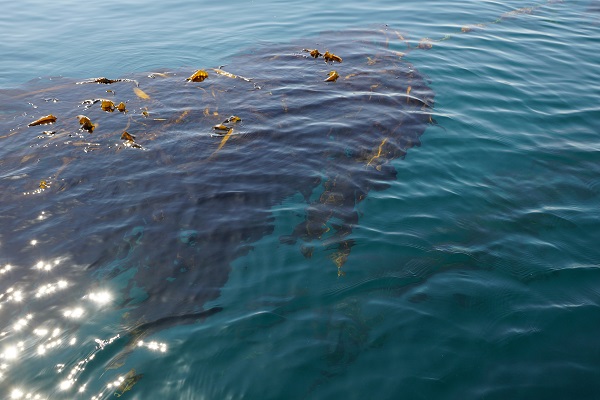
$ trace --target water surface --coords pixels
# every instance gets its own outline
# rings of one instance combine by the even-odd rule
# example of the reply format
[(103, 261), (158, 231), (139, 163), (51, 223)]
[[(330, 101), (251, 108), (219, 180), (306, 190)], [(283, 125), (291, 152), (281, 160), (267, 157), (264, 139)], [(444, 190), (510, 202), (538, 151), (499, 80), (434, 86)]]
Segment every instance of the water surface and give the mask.
[[(142, 3), (49, 5), (36, 2), (11, 3), (1, 18), (1, 114), (0, 209), (1, 393), (8, 398), (108, 398), (123, 391), (124, 398), (447, 398), (596, 398), (599, 388), (597, 317), (599, 300), (598, 201), (599, 56), (595, 44), (600, 25), (597, 9), (591, 1), (541, 2), (330, 2), (147, 5)], [(372, 111), (359, 117), (348, 117), (350, 108), (359, 112), (359, 102), (327, 102), (378, 84), (364, 81), (345, 93), (342, 85), (321, 82), (329, 70), (364, 64), (369, 71), (375, 41), (380, 52), (398, 58), (383, 69), (396, 71), (399, 82), (384, 78), (386, 92), (401, 100), (360, 100)], [(198, 68), (220, 67), (243, 76), (244, 67), (257, 82), (274, 74), (277, 100), (257, 97), (242, 79), (185, 83), (182, 79)], [(423, 120), (408, 124), (415, 140), (398, 147), (372, 176), (365, 168), (396, 121), (406, 124), (411, 115)], [(329, 46), (322, 32), (353, 32), (346, 44), (335, 38), (331, 50), (345, 59), (338, 65), (303, 57), (302, 46)], [(279, 52), (300, 63), (293, 72), (320, 77), (306, 87), (324, 89), (310, 99), (295, 74), (287, 77), (268, 58)], [(245, 110), (240, 128), (207, 163), (224, 136), (212, 136), (212, 125)], [(83, 108), (81, 100), (112, 96), (128, 101), (129, 114)], [(350, 204), (323, 201), (323, 195), (335, 193), (326, 182), (352, 172), (340, 193), (366, 194)], [(148, 102), (134, 95), (132, 83), (74, 85), (97, 76), (136, 79), (151, 98)], [(28, 128), (26, 124), (55, 106), (71, 123)], [(435, 99), (431, 122), (407, 97), (408, 84), (416, 100)], [(75, 116), (85, 112), (99, 125), (93, 134), (79, 131)], [(119, 136), (130, 118), (136, 119), (129, 129), (143, 149), (125, 147)], [(385, 28), (390, 41), (370, 40), (367, 48), (348, 44)], [(313, 230), (294, 230), (310, 217), (330, 229), (318, 238)], [(351, 137), (371, 158), (346, 151)], [(431, 38), (431, 50), (416, 49), (423, 37)], [(350, 249), (341, 268), (335, 254)], [(227, 92), (201, 92), (203, 83)], [(254, 131), (262, 133), (260, 142), (246, 139)], [(277, 171), (289, 159), (285, 180)], [(330, 215), (310, 214), (310, 204)], [(188, 109), (188, 122), (174, 123)], [(170, 88), (183, 82), (179, 94)], [(53, 137), (40, 133), (57, 129)]]

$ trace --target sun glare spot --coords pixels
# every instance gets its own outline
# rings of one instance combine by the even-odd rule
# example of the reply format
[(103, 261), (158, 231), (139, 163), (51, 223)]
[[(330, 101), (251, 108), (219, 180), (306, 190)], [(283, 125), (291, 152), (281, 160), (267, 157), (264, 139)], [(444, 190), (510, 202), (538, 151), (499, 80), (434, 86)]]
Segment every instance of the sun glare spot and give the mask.
[(60, 383), (59, 388), (64, 391), (65, 390), (67, 390), (73, 386), (73, 381), (71, 380), (65, 380)]
[(5, 350), (0, 356), (5, 359), (9, 360), (13, 360), (18, 358), (20, 352), (18, 346), (10, 346), (5, 349)]
[(24, 392), (19, 389), (13, 389), (11, 393), (11, 399), (22, 399), (24, 396), (25, 395)]
[(25, 327), (28, 323), (31, 318), (21, 318), (13, 325), (13, 328), (15, 331), (19, 331)]
[(80, 307), (76, 307), (76, 308), (66, 310), (63, 314), (66, 318), (70, 318), (77, 319), (82, 317), (84, 313), (84, 309)]
[(58, 264), (55, 261), (54, 265), (51, 263), (42, 261), (38, 261), (35, 265), (34, 268), (41, 271), (50, 271), (53, 267), (54, 266)]
[(98, 304), (102, 305), (107, 303), (111, 301), (113, 299), (112, 298), (111, 294), (107, 291), (102, 291), (100, 292), (93, 292), (88, 295), (90, 299), (91, 300)]
[(10, 301), (19, 302), (23, 301), (24, 297), (23, 298), (23, 293), (19, 290), (14, 290), (13, 288), (9, 288), (6, 292), (8, 294), (10, 294), (7, 299)]
[(147, 342), (147, 343), (140, 339), (137, 343), (138, 348), (139, 347), (145, 347), (150, 350), (155, 351), (159, 351), (163, 353), (167, 352), (167, 347), (166, 343), (159, 342), (155, 341)]
[(41, 296), (49, 295), (54, 293), (58, 290), (65, 289), (68, 285), (67, 281), (63, 280), (61, 280), (53, 284), (51, 283), (40, 286), (37, 290), (36, 294), (36, 298), (43, 297)]
[(47, 329), (43, 328), (37, 328), (33, 330), (33, 332), (36, 336), (41, 337), (42, 337), (46, 336), (49, 332)]

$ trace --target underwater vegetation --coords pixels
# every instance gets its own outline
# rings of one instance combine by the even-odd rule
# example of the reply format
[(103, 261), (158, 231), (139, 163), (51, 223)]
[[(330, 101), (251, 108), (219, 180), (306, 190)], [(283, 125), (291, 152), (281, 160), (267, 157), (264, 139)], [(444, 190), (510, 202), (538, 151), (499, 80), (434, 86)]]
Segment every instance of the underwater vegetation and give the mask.
[[(252, 245), (274, 231), (272, 208), (298, 195), (307, 205), (294, 229), (279, 238), (280, 244), (294, 246), (308, 259), (324, 255), (332, 260), (332, 273), (343, 276), (355, 242), (353, 232), (360, 220), (359, 205), (371, 192), (385, 190), (396, 178), (396, 160), (403, 159), (433, 122), (434, 93), (425, 77), (405, 58), (408, 51), (435, 50), (436, 43), (453, 38), (411, 40), (404, 34), (387, 27), (324, 33), (318, 38), (252, 49), (218, 67), (198, 65), (199, 69), (171, 70), (122, 77), (82, 79), (56, 78), (34, 81), (20, 88), (0, 91), (0, 140), (4, 148), (17, 150), (2, 155), (2, 210), (0, 236), (4, 247), (14, 249), (7, 262), (15, 266), (6, 276), (8, 288), (0, 301), (10, 302), (18, 291), (30, 311), (51, 321), (62, 317), (61, 303), (85, 294), (87, 289), (109, 281), (118, 285), (123, 331), (139, 342), (147, 331), (200, 320), (222, 310), (203, 306), (218, 297), (229, 276), (232, 263), (252, 250)], [(330, 354), (331, 364), (356, 356), (345, 348), (364, 341), (362, 324), (351, 324)], [(40, 289), (37, 271), (28, 267), (39, 263), (40, 257), (50, 260), (40, 270), (61, 269), (62, 279)], [(508, 12), (490, 23), (462, 27), (455, 35), (466, 34), (503, 20), (536, 12), (534, 6)], [(116, 387), (113, 394), (120, 397), (144, 382), (133, 368)], [(48, 296), (68, 288), (71, 292), (48, 307)]]

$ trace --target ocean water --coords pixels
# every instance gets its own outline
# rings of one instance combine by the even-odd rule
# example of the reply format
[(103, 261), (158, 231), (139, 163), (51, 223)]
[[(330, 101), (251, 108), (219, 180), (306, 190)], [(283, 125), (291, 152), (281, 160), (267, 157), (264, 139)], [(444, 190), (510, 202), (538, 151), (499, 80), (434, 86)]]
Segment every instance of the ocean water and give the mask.
[[(600, 395), (600, 273), (599, 269), (600, 121), (600, 9), (595, 1), (442, 1), (170, 3), (13, 2), (4, 6), (0, 25), (0, 397), (52, 399), (259, 399), (399, 399), (597, 399)], [(329, 50), (344, 59), (342, 63), (312, 59), (306, 49)], [(125, 102), (128, 113), (102, 111), (99, 98)], [(85, 114), (96, 126), (92, 133), (80, 130), (76, 115)], [(27, 126), (31, 122), (50, 113), (58, 118), (53, 125)], [(210, 74), (203, 83), (184, 80), (199, 68)], [(88, 81), (98, 77), (123, 80), (107, 85)], [(337, 82), (324, 82), (331, 70), (340, 72)], [(121, 140), (123, 130), (136, 138)]]

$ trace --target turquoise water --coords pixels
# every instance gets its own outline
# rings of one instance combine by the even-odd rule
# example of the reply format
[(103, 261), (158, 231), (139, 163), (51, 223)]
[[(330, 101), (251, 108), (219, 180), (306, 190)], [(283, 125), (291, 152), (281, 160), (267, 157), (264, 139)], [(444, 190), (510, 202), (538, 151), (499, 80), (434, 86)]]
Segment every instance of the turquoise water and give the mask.
[[(598, 311), (600, 302), (599, 196), (600, 60), (600, 12), (593, 1), (531, 3), (524, 1), (304, 2), (197, 4), (124, 2), (112, 4), (12, 2), (0, 17), (1, 190), (0, 221), (0, 392), (3, 398), (109, 398), (127, 388), (121, 397), (135, 399), (267, 398), (546, 399), (596, 399), (600, 394), (600, 352)], [(313, 257), (303, 257), (300, 241), (293, 246), (282, 241), (304, 218), (308, 202), (286, 185), (277, 199), (262, 203), (232, 202), (244, 212), (234, 215), (220, 202), (196, 212), (203, 194), (215, 185), (201, 176), (211, 164), (196, 166), (194, 153), (185, 153), (190, 126), (171, 128), (172, 139), (156, 139), (164, 153), (153, 155), (150, 137), (139, 131), (136, 138), (150, 149), (145, 153), (125, 150), (85, 152), (84, 145), (53, 160), (44, 142), (22, 124), (37, 115), (20, 94), (98, 76), (136, 78), (152, 98), (168, 99), (165, 87), (146, 78), (149, 72), (186, 72), (223, 65), (240, 74), (245, 66), (257, 77), (275, 64), (243, 65), (260, 49), (266, 53), (292, 48), (297, 41), (325, 32), (386, 29), (409, 39), (411, 51), (402, 42), (391, 42), (390, 50), (406, 52), (401, 62), (412, 64), (435, 95), (434, 124), (411, 124), (421, 145), (390, 161), (397, 174), (354, 205), (359, 219), (351, 228), (352, 250), (341, 270), (335, 267), (327, 240), (312, 240)], [(269, 175), (273, 165), (231, 151), (231, 168), (220, 171), (224, 183), (228, 174)], [(223, 269), (208, 269), (207, 284), (190, 287), (175, 272), (174, 248), (188, 267), (223, 264)], [(199, 221), (226, 228), (227, 246), (204, 249)], [(294, 120), (278, 122), (292, 133), (316, 126), (299, 113)], [(326, 188), (299, 183), (314, 204)], [(397, 117), (386, 108), (370, 112), (371, 118), (399, 118), (405, 108), (402, 100)], [(89, 90), (91, 98), (106, 91), (105, 85), (78, 85), (76, 94)], [(170, 106), (148, 103), (148, 113), (169, 118)], [(372, 123), (367, 117), (355, 121), (337, 118), (346, 130)], [(431, 51), (415, 49), (424, 36), (433, 39)], [(502, 18), (506, 12), (539, 5), (544, 7)], [(334, 107), (309, 114), (334, 119)], [(156, 260), (174, 268), (143, 270)], [(304, 171), (296, 170), (285, 182), (307, 177)], [(109, 122), (102, 121), (93, 137), (100, 138)], [(50, 189), (36, 193), (40, 180), (48, 180)], [(111, 171), (129, 171), (144, 184)], [(461, 26), (487, 24), (462, 34)], [(118, 387), (129, 372), (131, 385)], [(167, 222), (157, 231), (151, 220)], [(232, 137), (223, 150), (238, 146)], [(161, 239), (172, 230), (178, 237)], [(126, 89), (113, 85), (117, 96)], [(127, 105), (135, 113), (133, 97)]]

